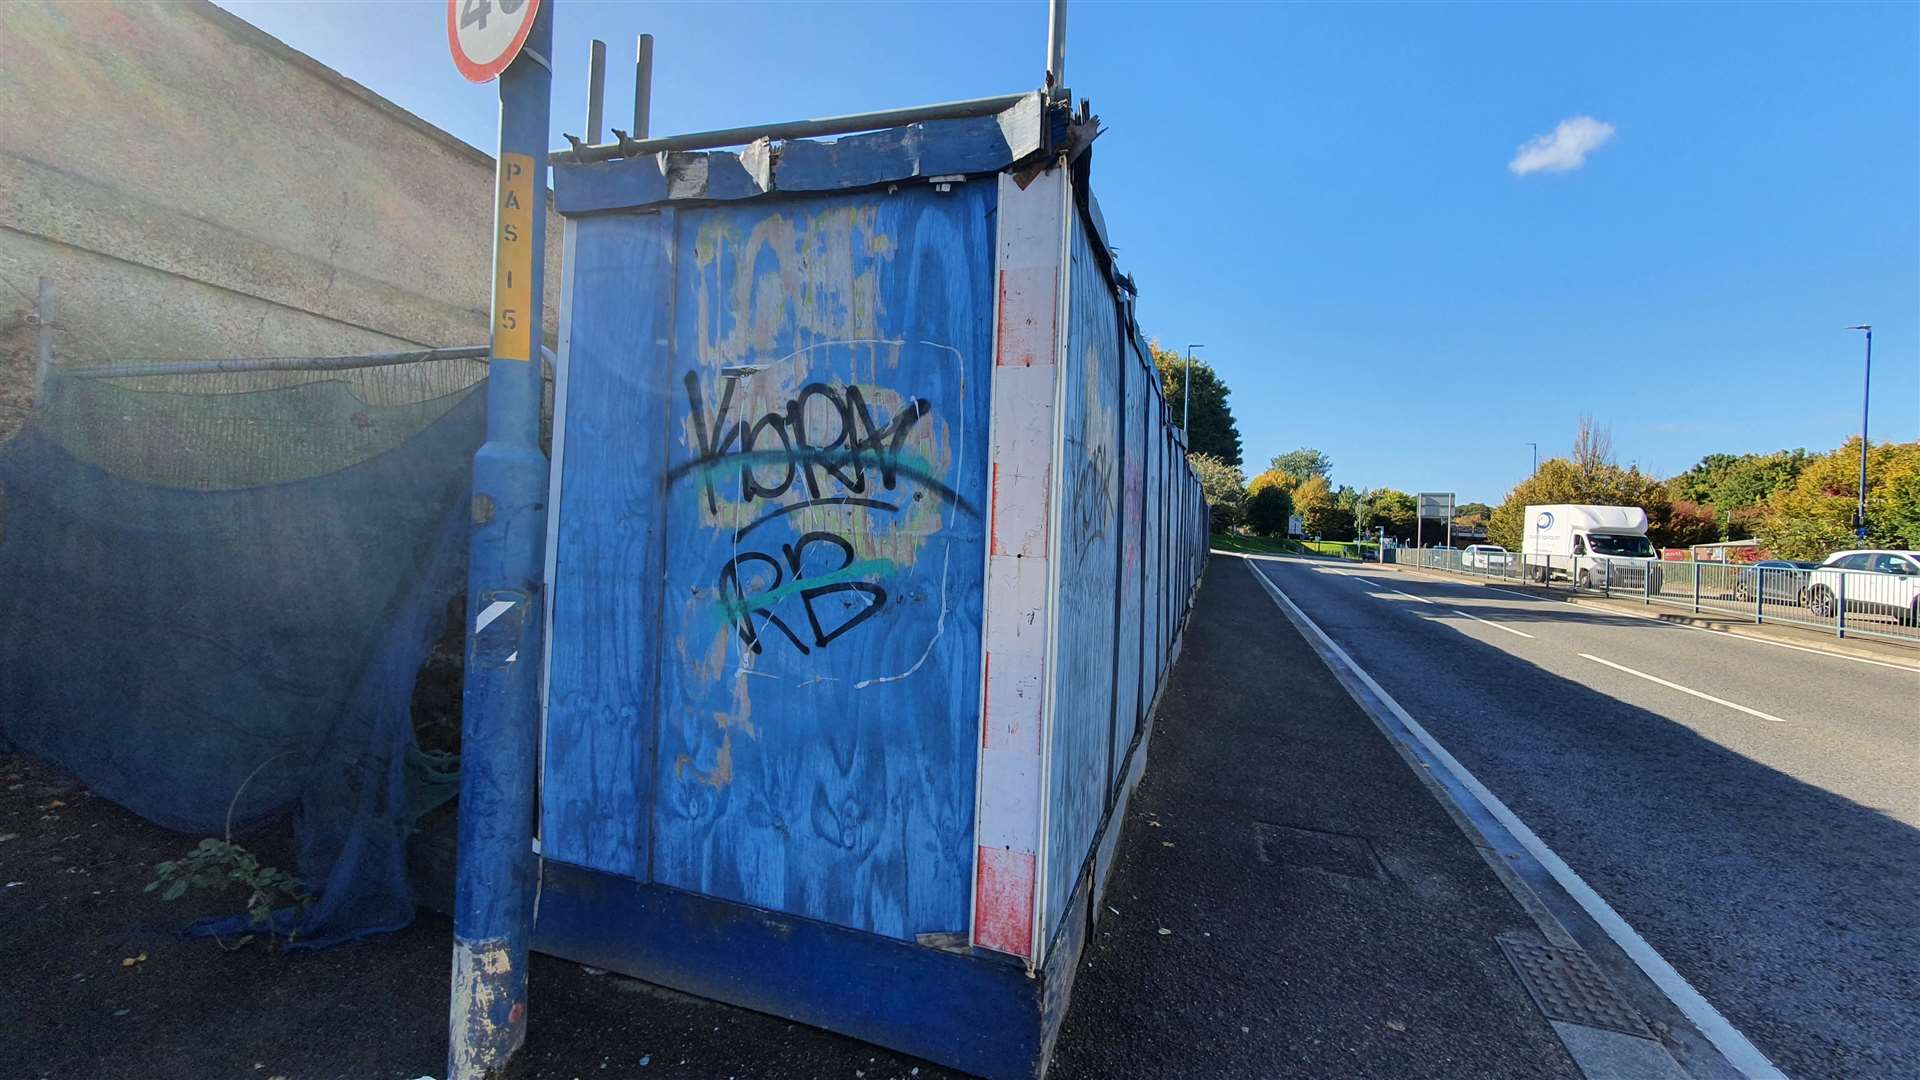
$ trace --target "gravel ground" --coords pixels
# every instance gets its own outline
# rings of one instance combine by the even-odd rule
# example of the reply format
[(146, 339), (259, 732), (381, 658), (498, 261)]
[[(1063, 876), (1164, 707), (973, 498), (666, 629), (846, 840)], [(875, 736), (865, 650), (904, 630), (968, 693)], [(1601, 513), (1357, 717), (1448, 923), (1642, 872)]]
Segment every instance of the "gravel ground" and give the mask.
[[(1211, 571), (1157, 722), (1146, 776), (1130, 808), (1112, 885), (1083, 964), (1050, 1074), (1057, 1080), (1138, 1077), (1574, 1076), (1572, 1065), (1493, 943), (1494, 934), (1533, 928), (1445, 812), (1269, 602), (1225, 559)], [(258, 942), (233, 951), (174, 932), (196, 915), (228, 912), (232, 901), (161, 902), (143, 890), (154, 862), (178, 856), (197, 840), (164, 831), (87, 792), (61, 771), (16, 754), (0, 754), (0, 1010), (0, 1080), (406, 1079), (443, 1075), (450, 923), (427, 912), (408, 930), (317, 953), (281, 954)], [(942, 1078), (952, 1072), (831, 1034), (536, 955), (528, 1043), (517, 1070), (520, 1077)], [(284, 831), (245, 838), (267, 861), (287, 865), (291, 838)]]

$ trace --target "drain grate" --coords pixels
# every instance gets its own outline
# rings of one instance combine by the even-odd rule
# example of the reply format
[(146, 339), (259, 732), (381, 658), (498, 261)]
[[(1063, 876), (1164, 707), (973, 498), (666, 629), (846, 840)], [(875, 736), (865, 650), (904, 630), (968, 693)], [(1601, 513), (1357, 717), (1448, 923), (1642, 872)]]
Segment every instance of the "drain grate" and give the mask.
[(1649, 1039), (1654, 1037), (1634, 1009), (1622, 998), (1584, 950), (1543, 945), (1520, 938), (1499, 935), (1497, 941), (1540, 1010), (1548, 1019), (1616, 1031)]
[(1355, 878), (1377, 880), (1384, 876), (1369, 842), (1365, 838), (1256, 821), (1254, 828), (1258, 857), (1263, 862), (1289, 868), (1305, 868)]

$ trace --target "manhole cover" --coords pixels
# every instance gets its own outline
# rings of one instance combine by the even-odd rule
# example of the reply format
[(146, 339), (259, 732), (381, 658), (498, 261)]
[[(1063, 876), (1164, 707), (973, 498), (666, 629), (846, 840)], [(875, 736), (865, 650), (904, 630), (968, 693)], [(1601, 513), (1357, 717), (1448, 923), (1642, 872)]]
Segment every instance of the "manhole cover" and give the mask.
[(1262, 862), (1293, 868), (1310, 869), (1354, 878), (1379, 879), (1384, 877), (1369, 842), (1364, 838), (1261, 822), (1257, 822), (1254, 829), (1258, 855)]
[(1606, 1029), (1651, 1039), (1652, 1035), (1635, 1010), (1617, 992), (1584, 949), (1542, 945), (1520, 938), (1501, 936), (1496, 939), (1541, 1012), (1552, 1020)]

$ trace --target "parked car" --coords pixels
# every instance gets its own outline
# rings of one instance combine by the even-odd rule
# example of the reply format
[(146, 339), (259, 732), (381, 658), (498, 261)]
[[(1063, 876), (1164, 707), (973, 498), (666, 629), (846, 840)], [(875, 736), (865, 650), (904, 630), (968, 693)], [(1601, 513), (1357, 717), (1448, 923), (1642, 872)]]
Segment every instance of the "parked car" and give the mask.
[(1869, 613), (1890, 616), (1906, 626), (1920, 625), (1920, 558), (1913, 552), (1885, 550), (1852, 550), (1833, 553), (1820, 567), (1810, 571), (1807, 589), (1807, 607), (1819, 618), (1833, 617), (1840, 611), (1842, 596), (1846, 613)]
[(1462, 563), (1464, 568), (1505, 572), (1513, 560), (1510, 552), (1498, 545), (1486, 544), (1473, 544), (1464, 549)]
[(1806, 603), (1809, 572), (1820, 564), (1809, 562), (1785, 560), (1763, 560), (1742, 568), (1734, 585), (1734, 595), (1737, 600), (1748, 601), (1754, 599), (1757, 581), (1765, 603), (1802, 605)]

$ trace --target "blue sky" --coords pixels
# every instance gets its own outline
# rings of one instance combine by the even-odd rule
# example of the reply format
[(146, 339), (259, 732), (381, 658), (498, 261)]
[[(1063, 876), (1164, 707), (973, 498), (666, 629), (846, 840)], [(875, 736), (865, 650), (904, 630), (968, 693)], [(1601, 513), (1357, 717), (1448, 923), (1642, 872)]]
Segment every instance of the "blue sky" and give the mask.
[[(1272, 454), (1307, 444), (1331, 455), (1336, 483), (1433, 490), (1494, 502), (1529, 469), (1529, 440), (1562, 453), (1583, 412), (1610, 426), (1619, 458), (1670, 475), (1710, 452), (1833, 447), (1859, 429), (1861, 342), (1841, 326), (1874, 323), (1873, 438), (1920, 438), (1920, 4), (1204, 5), (1072, 2), (1067, 80), (1112, 129), (1097, 144), (1094, 183), (1123, 265), (1141, 283), (1144, 327), (1169, 346), (1197, 342), (1230, 385), (1251, 474)], [(1045, 3), (834, 4), (557, 3), (555, 131), (581, 132), (588, 38), (609, 41), (611, 115), (630, 97), (632, 38), (656, 34), (655, 132), (660, 134), (1009, 92), (1037, 85), (1044, 63)], [(469, 142), (491, 151), (497, 107), (493, 89), (464, 83), (446, 55), (442, 4), (224, 2), (226, 8)], [(1541, 160), (1573, 169), (1514, 172), (1521, 146), (1583, 116)]]

